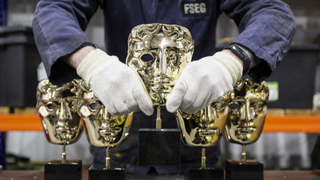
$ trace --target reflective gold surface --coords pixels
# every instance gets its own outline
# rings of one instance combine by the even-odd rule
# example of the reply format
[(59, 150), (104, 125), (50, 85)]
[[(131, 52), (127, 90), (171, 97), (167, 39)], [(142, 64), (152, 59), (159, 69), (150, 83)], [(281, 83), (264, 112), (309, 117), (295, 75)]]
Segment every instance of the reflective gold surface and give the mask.
[(158, 105), (165, 106), (166, 100), (173, 87), (177, 80), (177, 78), (186, 65), (190, 63), (194, 48), (193, 41), (189, 30), (181, 26), (176, 25), (158, 24), (143, 24), (133, 28), (128, 39), (128, 53), (126, 61), (126, 64), (136, 72), (141, 79), (149, 94), (152, 100), (154, 105)]
[(166, 105), (166, 101), (183, 69), (190, 63), (194, 49), (194, 45), (193, 40), (189, 31), (187, 28), (178, 25), (158, 24), (145, 24), (139, 25), (133, 28), (128, 39), (128, 53), (126, 63), (137, 75), (152, 101), (154, 107), (157, 107), (157, 128), (161, 128), (160, 108)]
[(228, 120), (225, 127), (224, 136), (227, 141), (233, 143), (242, 144), (242, 156), (241, 163), (246, 163), (246, 145), (256, 142), (259, 138), (262, 132), (266, 116), (267, 110), (267, 106), (269, 95), (269, 90), (266, 82), (259, 83), (255, 83), (248, 79), (238, 81), (234, 88), (234, 90), (229, 93), (229, 97), (230, 101), (229, 107)]
[(182, 141), (188, 146), (203, 147), (208, 147), (216, 145), (220, 139), (224, 131), (227, 120), (228, 114), (228, 108), (229, 102), (227, 96), (226, 96), (220, 101), (212, 104), (206, 108), (196, 113), (191, 115), (183, 112), (181, 110), (177, 110), (175, 113), (178, 125), (180, 129)]
[(57, 86), (52, 84), (47, 80), (43, 80), (38, 84), (37, 91), (37, 103), (36, 107), (37, 111), (42, 123), (43, 128), (46, 138), (50, 143), (62, 145), (71, 144), (77, 142), (81, 136), (83, 129), (83, 125), (80, 117), (77, 112), (75, 108), (75, 104), (77, 99), (77, 89), (78, 85), (76, 80), (72, 81), (61, 86)]
[(229, 108), (229, 112), (228, 119), (224, 133), (224, 136), (226, 140), (233, 143), (244, 144), (250, 144), (256, 142), (259, 138), (262, 132), (266, 116), (267, 110), (267, 106), (269, 95), (268, 85), (264, 82), (260, 83), (260, 84), (252, 82), (251, 80), (246, 79), (244, 80), (240, 80), (229, 94), (230, 103)]
[(132, 123), (133, 113), (128, 115), (116, 116), (110, 114), (100, 100), (96, 97), (94, 93), (91, 89), (87, 87), (85, 81), (81, 80), (79, 84), (79, 100), (77, 103), (77, 110), (81, 117), (82, 118), (88, 140), (91, 145), (97, 147), (112, 147), (120, 145), (126, 138), (129, 134), (129, 131)]
[(118, 146), (128, 137), (130, 128), (132, 123), (133, 116), (133, 112), (127, 115), (117, 116), (111, 115), (107, 110), (103, 104), (96, 96), (92, 90), (88, 87), (84, 80), (81, 80), (79, 84), (79, 92), (78, 90), (79, 98), (77, 104), (77, 110), (81, 117), (83, 121), (87, 138), (89, 143), (93, 146), (98, 147), (102, 147), (106, 148), (106, 165), (105, 169), (111, 169), (111, 162), (109, 148), (113, 147)]
[(224, 131), (225, 125), (227, 121), (228, 113), (228, 109), (229, 101), (227, 96), (225, 96), (218, 102), (213, 103), (206, 108), (201, 110), (195, 114), (189, 114), (185, 113), (180, 110), (178, 110), (175, 112), (177, 123), (181, 133), (181, 138), (184, 143), (189, 146), (198, 147), (202, 147), (201, 168), (206, 168), (206, 164), (205, 147), (215, 146), (219, 141)]

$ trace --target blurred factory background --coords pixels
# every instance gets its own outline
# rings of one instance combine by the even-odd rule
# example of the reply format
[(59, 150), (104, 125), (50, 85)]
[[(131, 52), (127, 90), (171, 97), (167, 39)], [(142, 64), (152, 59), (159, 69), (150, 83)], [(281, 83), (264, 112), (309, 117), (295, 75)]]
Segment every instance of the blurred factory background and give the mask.
[[(320, 62), (319, 49), (317, 45), (320, 45), (320, 4), (319, 0), (284, 0), (291, 8), (295, 16), (296, 24), (296, 33), (293, 44), (292, 53), (295, 55), (287, 57), (293, 57), (297, 58), (290, 63), (288, 58), (281, 64), (276, 74), (272, 75), (271, 80), (273, 82), (280, 78), (279, 85), (276, 89), (279, 97), (275, 99), (274, 104), (270, 103), (269, 109), (294, 109), (315, 110), (320, 110)], [(311, 169), (311, 159), (310, 155), (319, 134), (291, 133), (264, 133), (261, 137), (258, 142), (247, 147), (247, 154), (248, 158), (256, 159), (264, 164), (267, 169)], [(18, 158), (21, 162), (26, 161), (43, 163), (53, 159), (58, 159), (61, 157), (62, 147), (50, 144), (46, 140), (43, 132), (8, 132), (5, 139), (6, 145), (6, 153), (11, 155), (7, 157), (9, 164), (15, 162)], [(34, 11), (38, 0), (8, 0), (7, 5), (7, 26), (31, 26)], [(105, 49), (102, 11), (100, 9), (92, 19), (86, 31), (88, 38), (102, 49)], [(223, 14), (222, 14), (218, 22), (217, 31), (217, 46), (227, 43), (238, 35), (238, 30), (234, 23)], [(89, 146), (84, 133), (79, 142), (72, 145), (67, 146), (67, 158), (74, 159), (82, 159), (83, 164), (91, 165), (92, 157), (89, 152)], [(223, 138), (221, 141), (221, 158), (222, 166), (225, 159), (240, 159), (241, 155), (241, 145), (227, 144)], [(297, 89), (301, 100), (296, 107), (288, 98), (283, 100), (280, 91), (284, 91), (289, 94)], [(289, 74), (285, 74), (287, 69), (300, 67), (299, 61), (306, 66), (301, 71), (297, 72), (298, 78)], [(291, 93), (291, 100), (294, 100), (295, 95)], [(289, 89), (281, 89), (293, 84)], [(299, 63), (294, 65), (293, 61)]]

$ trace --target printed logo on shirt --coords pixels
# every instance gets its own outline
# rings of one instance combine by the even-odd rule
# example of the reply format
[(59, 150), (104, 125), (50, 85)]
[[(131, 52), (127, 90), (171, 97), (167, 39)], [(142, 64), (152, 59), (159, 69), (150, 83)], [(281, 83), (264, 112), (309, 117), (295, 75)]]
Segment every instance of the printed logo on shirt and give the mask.
[(194, 2), (186, 1), (182, 1), (182, 8), (183, 16), (186, 17), (194, 17), (205, 16), (209, 15), (209, 4), (207, 0), (199, 0)]

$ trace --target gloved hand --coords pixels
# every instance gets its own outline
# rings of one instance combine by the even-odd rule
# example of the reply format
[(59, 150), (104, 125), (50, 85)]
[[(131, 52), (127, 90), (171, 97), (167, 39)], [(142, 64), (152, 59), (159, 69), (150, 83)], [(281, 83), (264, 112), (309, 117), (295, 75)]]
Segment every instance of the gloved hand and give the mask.
[(78, 67), (77, 70), (78, 75), (83, 78), (93, 91), (99, 99), (106, 107), (109, 112), (114, 115), (120, 115), (127, 114), (133, 111), (136, 112), (141, 110), (147, 115), (153, 115), (153, 107), (151, 103), (151, 99), (147, 95), (144, 89), (135, 73), (127, 66), (121, 62), (119, 60), (116, 56), (110, 56), (106, 54), (106, 53), (99, 49), (95, 49), (88, 54), (82, 61)]
[(221, 51), (216, 53), (212, 56), (205, 57), (197, 61), (192, 62), (184, 69), (173, 90), (167, 101), (166, 107), (169, 112), (173, 112), (179, 109), (186, 113), (191, 114), (195, 113), (200, 110), (208, 106), (212, 103), (219, 100), (228, 92), (232, 90), (235, 84), (242, 76), (243, 67), (240, 62), (231, 55), (225, 52)]

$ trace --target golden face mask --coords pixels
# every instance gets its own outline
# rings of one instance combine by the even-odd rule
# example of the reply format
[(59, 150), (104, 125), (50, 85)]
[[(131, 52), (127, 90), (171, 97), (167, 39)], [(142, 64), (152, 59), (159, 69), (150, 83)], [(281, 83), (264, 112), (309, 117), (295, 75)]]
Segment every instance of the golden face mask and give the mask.
[(184, 27), (176, 25), (158, 24), (142, 24), (144, 25), (139, 25), (133, 28), (128, 39), (128, 53), (126, 63), (138, 76), (150, 97), (154, 106), (165, 106), (167, 99), (181, 72), (191, 60), (194, 49), (193, 41), (190, 33), (188, 29)]
[(190, 115), (181, 111), (182, 110), (177, 110), (175, 113), (177, 120), (179, 128), (180, 128), (182, 141), (188, 146), (203, 147), (208, 147), (216, 145), (220, 139), (224, 130), (227, 119), (228, 113), (228, 108), (229, 102), (227, 96), (226, 96), (220, 101), (212, 104), (206, 108), (201, 110), (195, 114)]
[(233, 91), (229, 93), (230, 102), (229, 107), (229, 112), (228, 119), (224, 133), (224, 136), (227, 141), (244, 145), (253, 143), (257, 141), (261, 135), (265, 120), (266, 116), (268, 99), (269, 97), (269, 90), (265, 81), (259, 84), (251, 81), (251, 80), (246, 79), (238, 81)]
[(37, 103), (36, 107), (37, 111), (42, 123), (43, 128), (46, 138), (50, 143), (63, 145), (70, 144), (77, 142), (81, 136), (83, 131), (83, 127), (81, 119), (77, 113), (75, 108), (75, 104), (77, 99), (77, 82), (78, 81), (74, 80), (61, 86), (57, 86), (50, 83), (49, 80), (43, 80), (38, 84), (37, 91)]
[(125, 140), (129, 134), (130, 127), (132, 122), (133, 114), (118, 116), (114, 116), (110, 114), (102, 103), (95, 95), (90, 88), (87, 87), (85, 81), (81, 80), (79, 84), (79, 98), (77, 104), (77, 110), (83, 121), (88, 141), (92, 145), (96, 147), (103, 147), (107, 148), (117, 146), (121, 144)]

